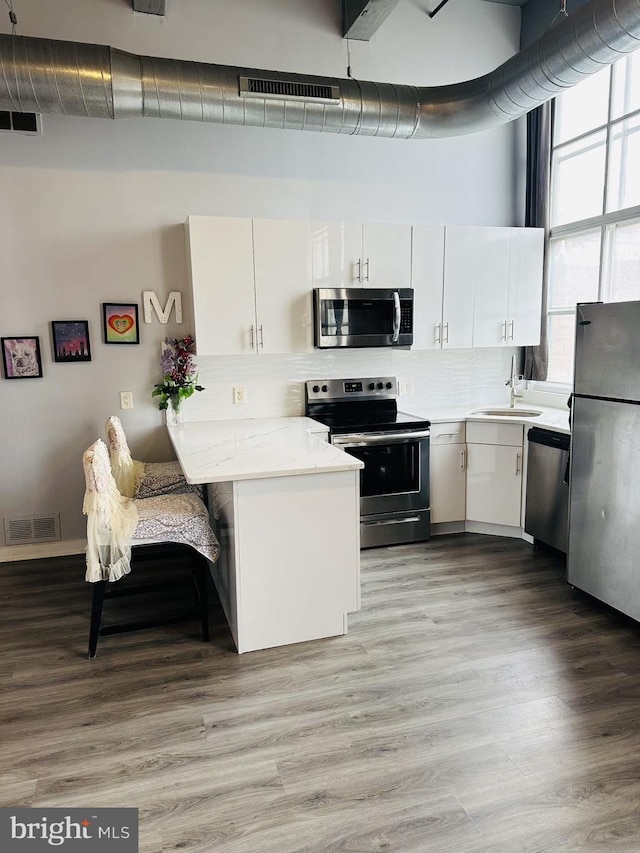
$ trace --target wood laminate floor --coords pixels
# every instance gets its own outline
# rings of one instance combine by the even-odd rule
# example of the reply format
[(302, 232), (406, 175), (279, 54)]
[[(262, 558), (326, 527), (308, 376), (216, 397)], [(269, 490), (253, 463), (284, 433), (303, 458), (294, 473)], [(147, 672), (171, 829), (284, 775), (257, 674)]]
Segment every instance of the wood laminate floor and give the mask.
[(545, 853), (564, 851), (640, 851), (640, 628), (566, 586), (562, 560), (517, 540), (466, 534), (362, 553), (362, 611), (351, 616), (348, 636), (238, 656), (214, 601), (212, 642), (200, 642), (198, 622), (101, 638), (96, 660), (86, 660), (90, 594), (80, 557), (0, 565), (0, 804), (4, 806), (138, 806), (141, 853), (182, 850), (208, 853), (309, 853), (394, 851), (426, 853)]

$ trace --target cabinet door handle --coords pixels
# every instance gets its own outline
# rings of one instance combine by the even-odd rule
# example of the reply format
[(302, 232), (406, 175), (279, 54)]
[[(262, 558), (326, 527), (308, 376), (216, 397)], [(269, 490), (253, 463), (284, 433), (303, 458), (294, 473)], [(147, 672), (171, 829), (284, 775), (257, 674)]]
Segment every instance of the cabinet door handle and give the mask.
[(444, 336), (443, 343), (449, 344), (449, 324), (447, 321), (444, 325)]
[(254, 328), (253, 323), (250, 327), (250, 347), (253, 351), (255, 348)]
[(466, 457), (465, 459), (466, 455), (464, 448), (460, 453), (461, 457), (460, 466), (461, 470), (465, 470)]
[(439, 345), (441, 345), (442, 341), (442, 324), (438, 322), (435, 326), (435, 343)]
[(259, 346), (260, 348), (264, 348), (263, 332), (263, 328), (262, 323), (259, 327)]
[(400, 292), (394, 291), (393, 295), (394, 305), (394, 311), (393, 328), (392, 341), (396, 343), (399, 339), (401, 320), (401, 307), (399, 293)]
[(361, 276), (362, 268), (362, 264), (361, 259), (358, 259), (356, 263), (357, 271), (356, 280), (359, 282), (363, 281), (362, 280), (362, 274)]
[(366, 260), (366, 272), (365, 281), (369, 283), (370, 277), (370, 260), (368, 257)]
[(517, 452), (516, 457), (516, 465), (515, 476), (519, 478), (521, 470), (521, 454)]
[(515, 322), (516, 321), (512, 320), (509, 323), (509, 338), (512, 342), (514, 339), (514, 330)]
[(508, 341), (507, 340), (507, 322), (506, 320), (501, 322), (501, 340), (504, 342)]

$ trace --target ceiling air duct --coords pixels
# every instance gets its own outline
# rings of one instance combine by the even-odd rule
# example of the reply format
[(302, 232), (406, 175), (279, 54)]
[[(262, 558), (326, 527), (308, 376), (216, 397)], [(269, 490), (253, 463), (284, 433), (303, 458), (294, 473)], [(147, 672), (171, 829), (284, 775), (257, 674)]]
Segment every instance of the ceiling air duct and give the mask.
[(538, 40), (487, 75), (472, 80), (444, 86), (420, 87), (267, 71), (178, 60), (138, 56), (105, 46), (0, 34), (0, 110), (62, 114), (104, 118), (153, 117), (335, 133), (402, 138), (427, 138), (457, 136), (503, 124), (519, 117), (640, 46), (640, 0), (592, 0), (546, 32)]

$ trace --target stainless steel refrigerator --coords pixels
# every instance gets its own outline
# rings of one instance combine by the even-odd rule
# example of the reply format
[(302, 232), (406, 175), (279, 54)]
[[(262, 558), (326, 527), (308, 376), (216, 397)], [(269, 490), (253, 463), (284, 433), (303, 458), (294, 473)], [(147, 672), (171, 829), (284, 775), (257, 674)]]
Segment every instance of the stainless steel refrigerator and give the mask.
[(640, 302), (594, 303), (577, 305), (574, 389), (572, 413), (570, 505), (567, 579), (569, 583), (635, 619), (640, 620)]

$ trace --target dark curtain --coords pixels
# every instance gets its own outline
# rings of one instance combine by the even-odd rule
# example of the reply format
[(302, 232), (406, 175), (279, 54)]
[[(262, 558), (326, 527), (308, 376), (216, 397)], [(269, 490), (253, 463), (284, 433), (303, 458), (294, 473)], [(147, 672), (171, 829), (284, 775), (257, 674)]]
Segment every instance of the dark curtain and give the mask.
[(523, 374), (525, 379), (543, 381), (547, 379), (548, 365), (548, 348), (546, 315), (548, 287), (548, 263), (551, 151), (553, 102), (549, 101), (527, 114), (527, 162), (525, 227), (542, 227), (545, 231), (540, 345), (524, 347), (524, 365)]

